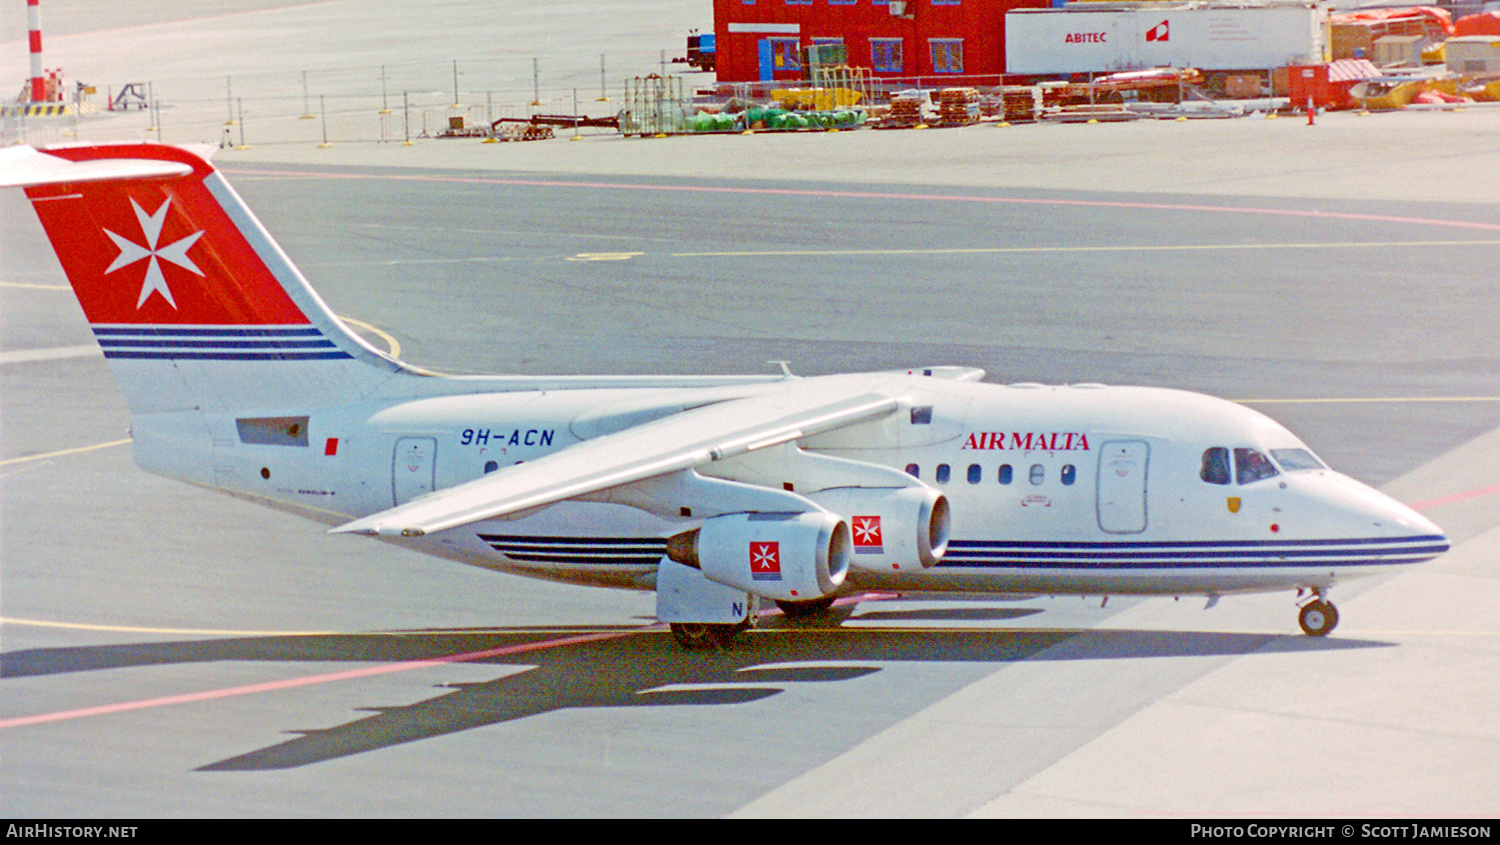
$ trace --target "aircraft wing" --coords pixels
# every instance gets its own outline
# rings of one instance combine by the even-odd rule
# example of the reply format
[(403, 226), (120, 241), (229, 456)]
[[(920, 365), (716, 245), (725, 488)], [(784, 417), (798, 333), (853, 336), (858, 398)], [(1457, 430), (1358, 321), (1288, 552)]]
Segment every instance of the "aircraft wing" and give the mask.
[(565, 500), (886, 416), (897, 409), (902, 395), (878, 390), (880, 385), (867, 380), (846, 381), (837, 377), (791, 379), (777, 390), (702, 407), (574, 445), (539, 459), (510, 467), (332, 529), (332, 533), (362, 533), (386, 536), (418, 536)]

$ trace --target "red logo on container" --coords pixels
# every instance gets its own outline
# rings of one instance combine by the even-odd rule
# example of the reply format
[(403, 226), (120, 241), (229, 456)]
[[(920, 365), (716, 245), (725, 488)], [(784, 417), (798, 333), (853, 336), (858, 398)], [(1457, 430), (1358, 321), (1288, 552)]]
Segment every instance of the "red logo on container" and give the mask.
[(1169, 39), (1169, 21), (1165, 20), (1149, 30), (1146, 35), (1146, 42), (1167, 42)]

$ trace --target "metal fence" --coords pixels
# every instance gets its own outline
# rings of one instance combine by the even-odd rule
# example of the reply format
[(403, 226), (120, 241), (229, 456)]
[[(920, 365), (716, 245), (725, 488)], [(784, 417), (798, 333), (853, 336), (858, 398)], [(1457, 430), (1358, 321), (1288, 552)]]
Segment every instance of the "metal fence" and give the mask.
[[(122, 85), (96, 86), (93, 94), (83, 95), (77, 85), (65, 115), (43, 117), (9, 106), (0, 117), (0, 143), (42, 144), (67, 141), (80, 137), (159, 140), (171, 143), (207, 142), (230, 145), (398, 142), (447, 134), (454, 118), (473, 126), (487, 127), (496, 120), (542, 114), (608, 117), (620, 112), (625, 83), (607, 69), (615, 63), (600, 55), (598, 72), (561, 72), (548, 76), (541, 60), (454, 61), (416, 65), (322, 69), (290, 74), (256, 74), (186, 82), (141, 81), (133, 85), (148, 95), (116, 104)], [(665, 72), (670, 66), (663, 53), (656, 62), (631, 56), (630, 66)], [(711, 76), (703, 75), (700, 81), (711, 85)]]

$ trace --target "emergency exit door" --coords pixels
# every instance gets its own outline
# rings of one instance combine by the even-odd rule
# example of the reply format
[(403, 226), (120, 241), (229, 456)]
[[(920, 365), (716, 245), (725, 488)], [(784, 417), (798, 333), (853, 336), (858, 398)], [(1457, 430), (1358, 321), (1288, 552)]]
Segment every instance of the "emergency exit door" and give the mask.
[(1149, 446), (1145, 441), (1108, 441), (1100, 447), (1097, 489), (1098, 524), (1103, 531), (1121, 534), (1138, 533), (1145, 530), (1147, 523), (1147, 477)]
[(427, 437), (405, 437), (398, 440), (395, 447), (393, 459), (393, 502), (398, 506), (427, 493), (432, 492), (435, 486), (435, 461), (436, 439)]

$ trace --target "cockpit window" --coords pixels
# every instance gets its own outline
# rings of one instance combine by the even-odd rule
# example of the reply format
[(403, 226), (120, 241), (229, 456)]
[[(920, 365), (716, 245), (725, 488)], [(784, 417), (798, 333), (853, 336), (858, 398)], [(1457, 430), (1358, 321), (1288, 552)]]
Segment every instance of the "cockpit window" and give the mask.
[(1245, 448), (1236, 448), (1234, 452), (1236, 469), (1236, 480), (1238, 484), (1243, 485), (1280, 474), (1271, 460), (1257, 450)]
[(1208, 449), (1203, 453), (1200, 477), (1203, 481), (1214, 484), (1226, 485), (1230, 483), (1229, 450), (1224, 447), (1213, 447)]
[(1326, 467), (1319, 459), (1308, 451), (1303, 449), (1272, 449), (1271, 454), (1284, 471), (1292, 472), (1302, 470), (1326, 469)]

